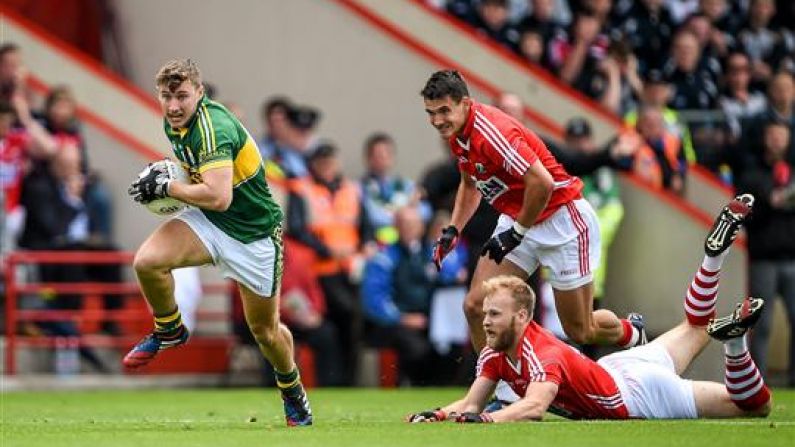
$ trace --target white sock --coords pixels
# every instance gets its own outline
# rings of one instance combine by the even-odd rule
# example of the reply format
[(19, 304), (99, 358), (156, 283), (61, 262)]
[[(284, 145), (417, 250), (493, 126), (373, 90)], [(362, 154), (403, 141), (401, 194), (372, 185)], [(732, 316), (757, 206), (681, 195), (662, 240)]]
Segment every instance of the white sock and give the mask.
[(705, 255), (702, 265), (705, 269), (711, 272), (719, 271), (721, 268), (724, 261), (730, 250), (730, 248), (725, 251), (719, 255), (714, 257)]
[(745, 336), (730, 339), (724, 342), (724, 351), (727, 356), (737, 357), (747, 352), (748, 350), (747, 344)]

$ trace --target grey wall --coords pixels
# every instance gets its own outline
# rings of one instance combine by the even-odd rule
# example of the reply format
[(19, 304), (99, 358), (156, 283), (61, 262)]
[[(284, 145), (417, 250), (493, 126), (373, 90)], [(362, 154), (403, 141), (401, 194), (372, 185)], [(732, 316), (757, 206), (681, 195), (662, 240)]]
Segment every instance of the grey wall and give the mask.
[(335, 2), (323, 0), (239, 0), (231, 1), (149, 0), (117, 1), (116, 5), (123, 35), (132, 63), (132, 79), (140, 88), (153, 89), (153, 76), (161, 64), (171, 58), (190, 57), (198, 61), (206, 80), (218, 86), (221, 100), (232, 100), (241, 104), (247, 115), (247, 125), (255, 135), (261, 131), (258, 115), (260, 103), (270, 95), (287, 94), (296, 101), (318, 107), (324, 112), (319, 133), (336, 141), (343, 149), (346, 172), (357, 175), (361, 168), (361, 145), (365, 137), (374, 130), (384, 130), (393, 134), (398, 142), (398, 166), (401, 171), (414, 176), (431, 161), (443, 155), (436, 133), (426, 122), (418, 92), (435, 67), (407, 51), (398, 44), (338, 6)]

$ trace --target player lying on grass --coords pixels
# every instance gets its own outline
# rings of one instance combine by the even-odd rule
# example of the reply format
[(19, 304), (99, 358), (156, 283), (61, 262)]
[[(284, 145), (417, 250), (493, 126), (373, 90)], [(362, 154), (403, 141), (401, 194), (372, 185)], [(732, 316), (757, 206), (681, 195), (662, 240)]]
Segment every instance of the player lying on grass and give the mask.
[[(748, 352), (745, 334), (759, 318), (763, 308), (763, 300), (749, 297), (739, 304), (731, 315), (714, 319), (720, 269), (729, 248), (752, 207), (753, 197), (746, 194), (737, 197), (722, 210), (706, 240), (705, 249), (706, 255), (687, 292), (684, 305), (686, 317), (685, 321), (648, 344), (606, 356), (595, 363), (532, 321), (532, 311), (535, 297), (531, 289), (518, 277), (503, 275), (485, 281), (484, 321), (487, 345), (482, 351), (477, 366), (477, 377), (465, 397), (442, 408), (410, 415), (409, 422), (431, 422), (453, 419), (458, 422), (500, 422), (541, 419), (547, 411), (574, 419), (624, 419), (717, 418), (767, 416), (771, 408), (771, 395)], [(685, 380), (679, 376), (708, 344), (710, 337), (722, 342), (725, 350), (725, 383)], [(507, 382), (522, 399), (494, 413), (483, 413), (483, 408), (499, 380)]]

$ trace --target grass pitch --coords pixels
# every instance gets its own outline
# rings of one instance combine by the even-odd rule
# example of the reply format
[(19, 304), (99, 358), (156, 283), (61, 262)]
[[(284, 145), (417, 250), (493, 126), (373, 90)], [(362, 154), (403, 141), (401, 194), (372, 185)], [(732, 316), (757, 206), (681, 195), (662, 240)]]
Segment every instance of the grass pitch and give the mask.
[(795, 445), (795, 390), (774, 390), (775, 410), (769, 419), (673, 421), (568, 421), (552, 416), (543, 422), (467, 426), (451, 423), (409, 425), (401, 421), (406, 413), (438, 406), (461, 396), (463, 389), (364, 390), (312, 390), (310, 395), (316, 420), (314, 427), (289, 429), (284, 425), (280, 401), (274, 389), (213, 389), (209, 390), (174, 390), (6, 393), (2, 397), (2, 422), (0, 447), (48, 447), (177, 446), (268, 446), (325, 446), (433, 446), (494, 446), (507, 445), (565, 447), (571, 446), (672, 447), (681, 446), (766, 447)]

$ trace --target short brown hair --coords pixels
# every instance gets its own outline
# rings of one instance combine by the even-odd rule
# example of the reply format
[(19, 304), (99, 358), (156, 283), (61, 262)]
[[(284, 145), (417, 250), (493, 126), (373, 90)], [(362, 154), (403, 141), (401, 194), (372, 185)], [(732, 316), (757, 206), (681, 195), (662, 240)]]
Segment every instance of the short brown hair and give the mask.
[(535, 295), (530, 286), (517, 276), (509, 275), (499, 275), (483, 282), (483, 286), (486, 296), (491, 296), (500, 290), (504, 290), (508, 291), (514, 300), (516, 305), (516, 310), (526, 309), (531, 316), (535, 305)]
[(190, 81), (195, 87), (199, 88), (202, 84), (202, 77), (201, 72), (196, 63), (190, 59), (176, 59), (168, 62), (160, 68), (156, 76), (156, 86), (167, 86), (169, 90), (173, 91), (186, 80)]

